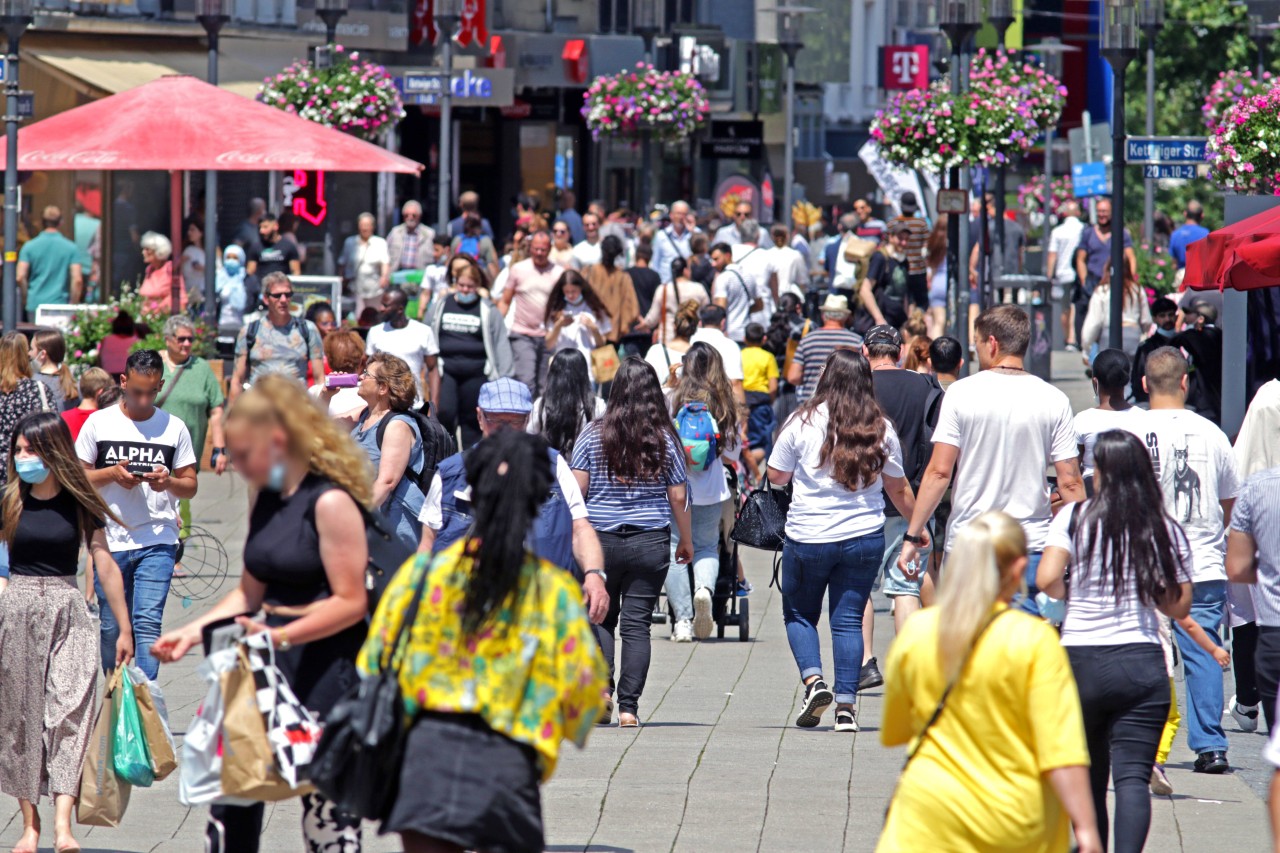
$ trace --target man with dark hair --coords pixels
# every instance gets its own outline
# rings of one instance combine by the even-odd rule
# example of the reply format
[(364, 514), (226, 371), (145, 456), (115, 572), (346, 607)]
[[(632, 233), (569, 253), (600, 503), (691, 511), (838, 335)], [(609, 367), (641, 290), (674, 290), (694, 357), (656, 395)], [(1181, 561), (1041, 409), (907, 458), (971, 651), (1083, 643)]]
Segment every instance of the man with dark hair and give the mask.
[(250, 384), (266, 373), (283, 373), (304, 382), (309, 365), (312, 376), (319, 381), (324, 375), (322, 342), (317, 328), (309, 321), (294, 317), (291, 311), (292, 285), (287, 275), (275, 271), (264, 278), (262, 299), (266, 308), (265, 316), (248, 323), (241, 329), (235, 345), (235, 365), (229, 395), (231, 403)]
[(1170, 345), (1186, 352), (1190, 367), (1190, 372), (1187, 405), (1217, 425), (1221, 422), (1223, 332), (1216, 326), (1219, 314), (1218, 308), (1209, 301), (1196, 298), (1184, 314), (1188, 327), (1178, 334), (1170, 341)]
[(949, 336), (941, 336), (933, 340), (930, 345), (930, 364), (932, 373), (945, 392), (959, 377), (959, 372), (964, 363), (961, 344), (957, 339)]
[(635, 247), (634, 257), (635, 264), (626, 270), (632, 281), (636, 296), (639, 314), (642, 317), (648, 313), (655, 294), (661, 284), (661, 278), (658, 272), (652, 268), (652, 260), (655, 255), (651, 244), (641, 243)]
[[(893, 424), (900, 441), (903, 471), (914, 492), (919, 489), (921, 477), (932, 452), (932, 435), (937, 423), (943, 392), (935, 380), (923, 374), (901, 368), (899, 364), (904, 343), (901, 333), (892, 326), (882, 325), (871, 328), (864, 337), (862, 351), (871, 366), (875, 397), (885, 415)], [(884, 550), (881, 563), (884, 594), (893, 600), (895, 632), (900, 631), (906, 619), (920, 608), (920, 591), (923, 572), (907, 575), (897, 565), (909, 519), (901, 516), (885, 495)], [(860, 689), (868, 689), (883, 683), (873, 650), (874, 612), (868, 597), (862, 625), (864, 644)], [(927, 562), (929, 550), (928, 545), (921, 550), (921, 563)]]
[(1142, 382), (1148, 357), (1157, 349), (1171, 345), (1176, 334), (1177, 305), (1167, 297), (1159, 297), (1152, 304), (1150, 309), (1155, 328), (1154, 332), (1139, 345), (1134, 358), (1130, 379), (1133, 401), (1140, 404), (1148, 402), (1148, 396)]
[[(1166, 511), (1182, 526), (1192, 549), (1191, 574), (1193, 593), (1190, 616), (1216, 644), (1220, 644), (1218, 629), (1225, 615), (1228, 588), (1225, 565), (1226, 527), (1240, 485), (1235, 460), (1228, 437), (1208, 419), (1186, 410), (1188, 387), (1188, 362), (1175, 347), (1161, 347), (1148, 356), (1143, 384), (1150, 398), (1150, 409), (1141, 424), (1163, 494)], [(1227, 741), (1221, 722), (1224, 700), (1222, 669), (1210, 653), (1200, 648), (1192, 636), (1175, 623), (1174, 632), (1185, 663), (1187, 744), (1196, 755), (1194, 772), (1216, 774), (1228, 772)]]
[(408, 297), (400, 287), (391, 286), (381, 296), (381, 322), (367, 330), (366, 356), (382, 353), (394, 355), (405, 361), (413, 374), (417, 389), (414, 407), (421, 407), (425, 399), (436, 403), (439, 398), (440, 376), (436, 366), (440, 349), (432, 327), (406, 317)]
[(36, 310), (43, 304), (78, 304), (83, 298), (83, 273), (78, 246), (59, 231), (62, 218), (61, 210), (52, 204), (43, 209), (42, 220), (43, 230), (34, 238), (26, 242), (19, 251), (16, 272), (17, 284), (29, 319), (34, 319)]
[(246, 271), (248, 275), (257, 275), (261, 280), (274, 273), (281, 273), (289, 275), (299, 275), (301, 271), (300, 257), (296, 244), (283, 238), (280, 232), (278, 219), (273, 215), (268, 213), (263, 215), (259, 223), (259, 243), (248, 249)]
[(933, 439), (933, 453), (922, 480), (898, 564), (908, 577), (917, 572), (920, 549), (929, 543), (923, 534), (954, 476), (952, 507), (945, 548), (949, 554), (957, 533), (985, 511), (1002, 510), (1022, 522), (1030, 558), (1026, 572), (1028, 594), (1014, 601), (1023, 610), (1037, 616), (1035, 577), (1052, 515), (1051, 492), (1045, 476), (1046, 467), (1052, 465), (1058, 478), (1058, 492), (1064, 502), (1085, 500), (1070, 401), (1062, 391), (1024, 370), (1024, 359), (1031, 335), (1030, 317), (1018, 306), (999, 305), (981, 313), (975, 323), (974, 347), (978, 356), (980, 372), (954, 382), (944, 395)]
[(1204, 211), (1201, 203), (1193, 199), (1188, 202), (1184, 214), (1184, 224), (1174, 230), (1170, 238), (1169, 247), (1169, 253), (1174, 259), (1178, 270), (1184, 270), (1186, 263), (1186, 252), (1187, 246), (1207, 236), (1211, 232), (1202, 225)]
[(745, 392), (743, 387), (744, 371), (740, 346), (725, 335), (724, 329), (726, 324), (726, 310), (718, 304), (711, 304), (700, 309), (699, 313), (700, 327), (690, 339), (690, 343), (705, 343), (714, 348), (720, 354), (726, 374), (740, 403), (745, 405)]
[[(189, 432), (181, 420), (155, 406), (163, 385), (164, 360), (155, 350), (141, 350), (129, 355), (122, 381), (123, 397), (120, 403), (95, 411), (85, 422), (74, 446), (91, 482), (119, 521), (107, 518), (107, 544), (123, 575), (139, 667), (153, 681), (158, 675), (158, 664), (149, 649), (158, 636), (176, 560), (180, 523), (177, 500), (193, 498), (197, 492), (196, 455)], [(104, 669), (114, 660), (114, 647), (120, 630), (109, 608), (101, 608), (101, 646)], [(95, 595), (105, 601), (100, 581), (94, 577)]]

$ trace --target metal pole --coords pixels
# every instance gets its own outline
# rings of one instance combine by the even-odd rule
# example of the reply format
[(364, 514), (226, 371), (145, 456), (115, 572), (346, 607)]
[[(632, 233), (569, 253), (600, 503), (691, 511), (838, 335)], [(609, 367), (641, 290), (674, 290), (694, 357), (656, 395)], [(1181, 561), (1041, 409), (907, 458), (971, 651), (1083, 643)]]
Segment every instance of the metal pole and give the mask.
[[(205, 211), (204, 234), (205, 265), (204, 274), (204, 304), (206, 320), (211, 328), (215, 328), (217, 320), (216, 291), (216, 275), (218, 248), (219, 243), (217, 226), (218, 172), (214, 170), (207, 170), (205, 177)], [(216, 29), (210, 29), (209, 34), (207, 80), (212, 85), (218, 85), (219, 36)]]
[(18, 69), (20, 42), (20, 35), (10, 34), (8, 38), (8, 52), (5, 71), (6, 112), (5, 117), (6, 130), (5, 211), (4, 224), (3, 323), (6, 333), (16, 328), (19, 312), (16, 270), (18, 255), (19, 191), (18, 182), (18, 98), (19, 86)]
[[(958, 172), (958, 188), (965, 191), (966, 211), (957, 217), (956, 250), (957, 257), (956, 270), (956, 304), (955, 333), (960, 343), (963, 356), (968, 360), (970, 347), (969, 330), (969, 284), (967, 274), (970, 251), (969, 229), (967, 220), (970, 183), (970, 175), (968, 167), (959, 167)], [(968, 86), (967, 64), (964, 57), (964, 42), (968, 35), (967, 28), (952, 37), (952, 91), (965, 92)]]
[(781, 222), (791, 225), (791, 213), (794, 201), (795, 128), (795, 50), (788, 50), (785, 84), (786, 88), (785, 121), (784, 169), (785, 177), (782, 217)]
[[(1146, 73), (1146, 136), (1155, 136), (1154, 94), (1155, 90), (1155, 29), (1149, 28), (1147, 32)], [(1144, 181), (1144, 204), (1143, 237), (1150, 243), (1154, 243), (1155, 180), (1147, 177)]]
[[(641, 134), (641, 149), (642, 161), (640, 195), (640, 200), (642, 207), (641, 214), (647, 222), (649, 212), (653, 209), (652, 188), (652, 133), (645, 129)], [(645, 27), (640, 33), (644, 42), (644, 61), (648, 64), (652, 64), (654, 57), (654, 40), (657, 33)]]
[(1053, 169), (1053, 152), (1054, 130), (1051, 126), (1046, 132), (1045, 141), (1044, 189), (1042, 199), (1043, 215), (1042, 238), (1042, 255), (1045, 265), (1044, 273), (1052, 282), (1055, 271), (1048, 268), (1047, 263), (1050, 244), (1050, 233), (1052, 229), (1053, 202), (1052, 195)]
[(451, 170), (452, 166), (451, 143), (451, 119), (452, 60), (452, 26), (446, 31), (442, 30), (441, 37), (443, 41), (442, 58), (445, 77), (441, 91), (440, 106), (440, 137), (439, 141), (437, 217), (440, 234), (446, 234), (449, 220), (449, 208), (451, 192)]
[(1124, 271), (1125, 175), (1125, 66), (1128, 61), (1122, 58), (1113, 61), (1113, 98), (1112, 121), (1113, 151), (1112, 165), (1113, 197), (1113, 212), (1111, 226), (1110, 326), (1108, 344), (1110, 348), (1123, 349), (1122, 322), (1125, 292)]

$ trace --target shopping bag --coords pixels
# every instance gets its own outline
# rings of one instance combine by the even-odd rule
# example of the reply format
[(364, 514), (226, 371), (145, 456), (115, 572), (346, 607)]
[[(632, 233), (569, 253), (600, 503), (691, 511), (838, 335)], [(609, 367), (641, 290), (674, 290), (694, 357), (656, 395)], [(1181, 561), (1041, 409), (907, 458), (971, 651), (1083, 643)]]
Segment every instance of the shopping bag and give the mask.
[(268, 632), (262, 632), (249, 637), (244, 641), (257, 689), (258, 706), (263, 715), (276, 770), (289, 785), (296, 787), (307, 780), (321, 734), (321, 727), (312, 713), (299, 700), (275, 663), (274, 648)]
[(122, 670), (117, 668), (107, 683), (98, 717), (88, 748), (82, 770), (79, 797), (77, 803), (77, 822), (83, 825), (110, 827), (118, 826), (127, 808), (132, 787), (115, 775), (112, 751), (114, 735), (115, 704), (113, 696), (122, 682)]
[(137, 787), (149, 787), (155, 779), (132, 679), (123, 676), (119, 681), (119, 689), (114, 692), (115, 713), (112, 748), (114, 769), (117, 776)]
[(222, 722), (222, 755), (221, 784), (222, 794), (258, 801), (275, 801), (291, 798), (312, 791), (310, 786), (294, 787), (277, 772), (263, 709), (248, 649), (242, 644), (237, 650), (238, 658), (237, 666), (222, 676), (222, 692), (225, 704)]
[(613, 344), (607, 343), (605, 345), (592, 349), (590, 354), (595, 382), (602, 384), (613, 380), (620, 366), (620, 361), (617, 349)]
[(201, 806), (214, 803), (228, 805), (252, 805), (253, 801), (221, 796), (222, 744), (221, 730), (224, 711), (221, 679), (223, 674), (235, 668), (237, 661), (237, 649), (231, 648), (210, 653), (196, 671), (208, 684), (206, 694), (187, 730), (182, 743), (179, 770), (179, 801), (185, 806)]
[(127, 678), (132, 682), (145, 735), (153, 773), (156, 780), (163, 780), (177, 768), (175, 744), (169, 727), (167, 711), (162, 691), (158, 684), (147, 679), (145, 674), (136, 666), (131, 664), (126, 667)]

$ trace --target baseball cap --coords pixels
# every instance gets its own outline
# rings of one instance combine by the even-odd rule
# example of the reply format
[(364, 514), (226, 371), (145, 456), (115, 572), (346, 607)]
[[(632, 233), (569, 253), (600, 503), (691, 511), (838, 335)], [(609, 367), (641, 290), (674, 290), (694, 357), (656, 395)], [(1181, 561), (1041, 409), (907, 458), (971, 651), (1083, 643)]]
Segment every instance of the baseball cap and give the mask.
[(477, 405), (482, 411), (496, 413), (527, 414), (532, 411), (532, 398), (527, 385), (514, 379), (504, 377), (482, 384)]
[(901, 194), (899, 201), (899, 205), (904, 214), (908, 215), (913, 214), (919, 210), (919, 204), (913, 191), (908, 191)]
[(891, 325), (883, 324), (872, 327), (864, 336), (864, 344), (868, 346), (879, 345), (887, 345), (901, 348), (904, 342), (899, 330)]

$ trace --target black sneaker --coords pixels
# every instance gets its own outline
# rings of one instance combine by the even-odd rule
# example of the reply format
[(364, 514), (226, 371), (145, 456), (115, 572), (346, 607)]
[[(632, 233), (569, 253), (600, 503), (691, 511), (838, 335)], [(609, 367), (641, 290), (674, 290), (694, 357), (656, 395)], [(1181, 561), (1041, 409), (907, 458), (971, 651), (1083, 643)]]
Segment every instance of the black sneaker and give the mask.
[(807, 685), (801, 702), (796, 720), (797, 727), (812, 728), (819, 724), (823, 713), (834, 701), (834, 694), (820, 677), (819, 678)]
[(1199, 754), (1194, 763), (1193, 772), (1215, 775), (1226, 773), (1230, 768), (1225, 751), (1208, 751)]
[(876, 657), (872, 657), (866, 664), (862, 666), (860, 673), (859, 690), (863, 691), (880, 686), (884, 684), (884, 679), (878, 668)]

